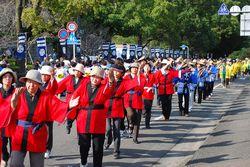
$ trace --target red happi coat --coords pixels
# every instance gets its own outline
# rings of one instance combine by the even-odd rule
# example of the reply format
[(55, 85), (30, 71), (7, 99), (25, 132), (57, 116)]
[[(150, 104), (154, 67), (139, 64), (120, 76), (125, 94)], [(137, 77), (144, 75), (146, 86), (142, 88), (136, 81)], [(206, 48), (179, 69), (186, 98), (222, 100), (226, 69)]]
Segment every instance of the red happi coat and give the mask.
[[(66, 116), (68, 105), (67, 103), (61, 101), (55, 96), (45, 91), (40, 92), (40, 95), (37, 97), (38, 99), (36, 104), (30, 105), (31, 102), (27, 99), (29, 95), (26, 89), (20, 96), (19, 99), (18, 104), (15, 111), (15, 117), (16, 123), (18, 120), (31, 122), (35, 124), (39, 124), (44, 123), (50, 121), (56, 121), (62, 123)], [(32, 135), (32, 130), (34, 130), (34, 126), (30, 127), (24, 127), (20, 125), (17, 125), (14, 133), (12, 139), (12, 150), (17, 151), (43, 152), (47, 151), (46, 150), (47, 136), (47, 129), (45, 125), (42, 125), (40, 129), (33, 134)], [(34, 107), (34, 110), (31, 109)]]
[(80, 80), (79, 82), (78, 80), (78, 84), (74, 86), (74, 75), (70, 75), (68, 76), (58, 83), (58, 90), (57, 88), (56, 94), (60, 94), (65, 91), (66, 91), (67, 95), (66, 93), (66, 101), (67, 103), (70, 99), (75, 90), (77, 89), (86, 78), (82, 77)]
[[(155, 78), (154, 74), (150, 73), (146, 76), (145, 73), (143, 76), (145, 77), (146, 83), (144, 88), (143, 95), (142, 94), (143, 99), (153, 100), (154, 98), (154, 89), (153, 87), (155, 83)], [(145, 88), (153, 88), (149, 91)]]
[(174, 94), (174, 88), (173, 79), (178, 77), (178, 71), (173, 69), (170, 69), (168, 74), (164, 75), (162, 74), (162, 70), (157, 71), (155, 74), (156, 83), (158, 84), (158, 94), (161, 95), (168, 94), (166, 95), (173, 94)]
[(0, 129), (2, 136), (9, 137), (11, 137), (12, 136), (14, 131), (15, 131), (15, 122), (12, 120), (15, 119), (11, 116), (12, 114), (12, 110), (10, 106), (10, 102), (13, 94), (15, 92), (15, 88), (13, 87), (11, 87), (9, 91), (12, 91), (7, 95), (9, 96), (3, 97), (3, 93), (1, 89), (0, 94)]
[(80, 134), (85, 133), (100, 134), (104, 134), (106, 129), (106, 125), (107, 111), (104, 106), (105, 101), (111, 97), (114, 87), (115, 86), (109, 86), (106, 82), (102, 82), (100, 86), (93, 92), (92, 91), (90, 80), (86, 82), (82, 83), (78, 89), (73, 93), (73, 97), (75, 98), (79, 96), (80, 96), (79, 103), (79, 105), (71, 110), (68, 115), (68, 119), (72, 119), (76, 118), (77, 126), (77, 132)]
[(140, 73), (140, 77), (136, 76), (133, 78), (132, 78), (131, 74), (129, 74), (125, 76), (124, 79), (129, 79), (133, 80), (130, 82), (134, 82), (137, 83), (137, 86), (132, 89), (125, 94), (124, 97), (124, 107), (126, 108), (130, 107), (134, 109), (139, 109), (139, 110), (143, 109), (142, 92), (143, 94), (145, 83), (146, 85), (146, 80), (142, 73), (141, 75)]
[(49, 81), (45, 89), (45, 91), (47, 91), (54, 95), (57, 93), (58, 85), (57, 81), (54, 79), (53, 79)]
[(116, 83), (112, 97), (105, 102), (105, 107), (107, 110), (107, 117), (110, 118), (124, 118), (124, 108), (123, 97), (126, 92), (135, 87), (139, 84), (133, 80), (129, 79), (123, 79), (120, 81), (116, 82)]

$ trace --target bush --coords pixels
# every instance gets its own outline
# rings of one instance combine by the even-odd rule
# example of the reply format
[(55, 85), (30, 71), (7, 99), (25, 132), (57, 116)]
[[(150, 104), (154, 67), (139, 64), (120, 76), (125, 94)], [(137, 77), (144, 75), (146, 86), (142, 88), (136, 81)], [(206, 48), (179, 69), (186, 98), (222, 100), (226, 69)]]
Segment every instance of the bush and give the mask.
[(229, 55), (229, 58), (235, 59), (238, 58), (236, 59), (241, 59), (242, 60), (246, 58), (250, 58), (250, 48), (242, 48), (241, 50), (237, 51), (235, 51)]

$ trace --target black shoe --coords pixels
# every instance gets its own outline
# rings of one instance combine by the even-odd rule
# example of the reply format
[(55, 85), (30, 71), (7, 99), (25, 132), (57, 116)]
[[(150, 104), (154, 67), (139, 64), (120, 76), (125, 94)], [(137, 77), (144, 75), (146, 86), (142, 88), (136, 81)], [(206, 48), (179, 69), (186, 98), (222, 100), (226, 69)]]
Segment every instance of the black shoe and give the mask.
[(139, 144), (140, 143), (137, 139), (133, 139), (133, 141), (135, 144)]
[(150, 129), (152, 128), (148, 125), (147, 127), (146, 125), (146, 129)]
[(67, 127), (66, 128), (67, 135), (68, 134), (72, 133), (71, 132), (71, 128)]
[(104, 150), (108, 150), (110, 145), (104, 145)]
[(120, 154), (116, 152), (113, 154), (114, 158), (115, 159), (120, 159)]

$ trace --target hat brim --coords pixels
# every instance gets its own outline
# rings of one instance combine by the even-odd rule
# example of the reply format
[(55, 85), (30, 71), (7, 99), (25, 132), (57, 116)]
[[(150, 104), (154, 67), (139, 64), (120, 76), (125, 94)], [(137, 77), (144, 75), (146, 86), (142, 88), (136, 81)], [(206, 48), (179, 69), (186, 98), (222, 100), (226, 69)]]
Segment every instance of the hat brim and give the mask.
[(80, 69), (73, 68), (73, 71), (78, 71), (82, 73), (83, 75), (84, 73), (84, 71), (78, 70)]
[(28, 79), (36, 82), (39, 84), (43, 84), (41, 81), (35, 80), (31, 78), (23, 77), (22, 76), (19, 80), (20, 82), (25, 83)]
[(117, 71), (123, 73), (121, 72), (125, 72), (123, 70), (112, 67), (111, 70)]

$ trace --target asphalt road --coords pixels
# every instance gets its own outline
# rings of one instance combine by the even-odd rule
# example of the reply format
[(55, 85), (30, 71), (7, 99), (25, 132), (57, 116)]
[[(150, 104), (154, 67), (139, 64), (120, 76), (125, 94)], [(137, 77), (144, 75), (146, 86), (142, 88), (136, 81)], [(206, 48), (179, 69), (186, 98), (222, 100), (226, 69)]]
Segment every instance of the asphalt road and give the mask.
[[(199, 149), (203, 144), (216, 127), (222, 117), (227, 111), (231, 109), (233, 104), (245, 88), (243, 83), (246, 81), (238, 81), (232, 84), (230, 89), (226, 89), (219, 86), (215, 89), (213, 97), (205, 101), (201, 105), (195, 104), (194, 108), (189, 117), (180, 117), (177, 107), (177, 96), (174, 96), (173, 101), (173, 109), (171, 118), (168, 122), (160, 120), (161, 112), (160, 108), (154, 105), (153, 110), (152, 129), (145, 129), (143, 120), (139, 139), (142, 142), (139, 144), (134, 144), (131, 139), (123, 139), (121, 143), (121, 159), (114, 159), (112, 154), (113, 146), (104, 152), (103, 166), (107, 166), (126, 167), (130, 166), (139, 167), (159, 166), (166, 167), (184, 166), (190, 161), (189, 165), (195, 166), (197, 161), (195, 161), (203, 158), (199, 156)], [(75, 127), (73, 127), (71, 134), (67, 136), (64, 125), (59, 126), (55, 124), (54, 127), (54, 145), (51, 158), (45, 161), (45, 166), (48, 167), (52, 166), (55, 167), (79, 167), (80, 158)], [(88, 167), (92, 167), (92, 155), (90, 151), (88, 163)], [(220, 136), (226, 135), (229, 131), (222, 131)], [(25, 162), (26, 167), (28, 165), (28, 155)], [(220, 143), (222, 144), (231, 144), (231, 142)], [(196, 157), (191, 161), (193, 154)]]

